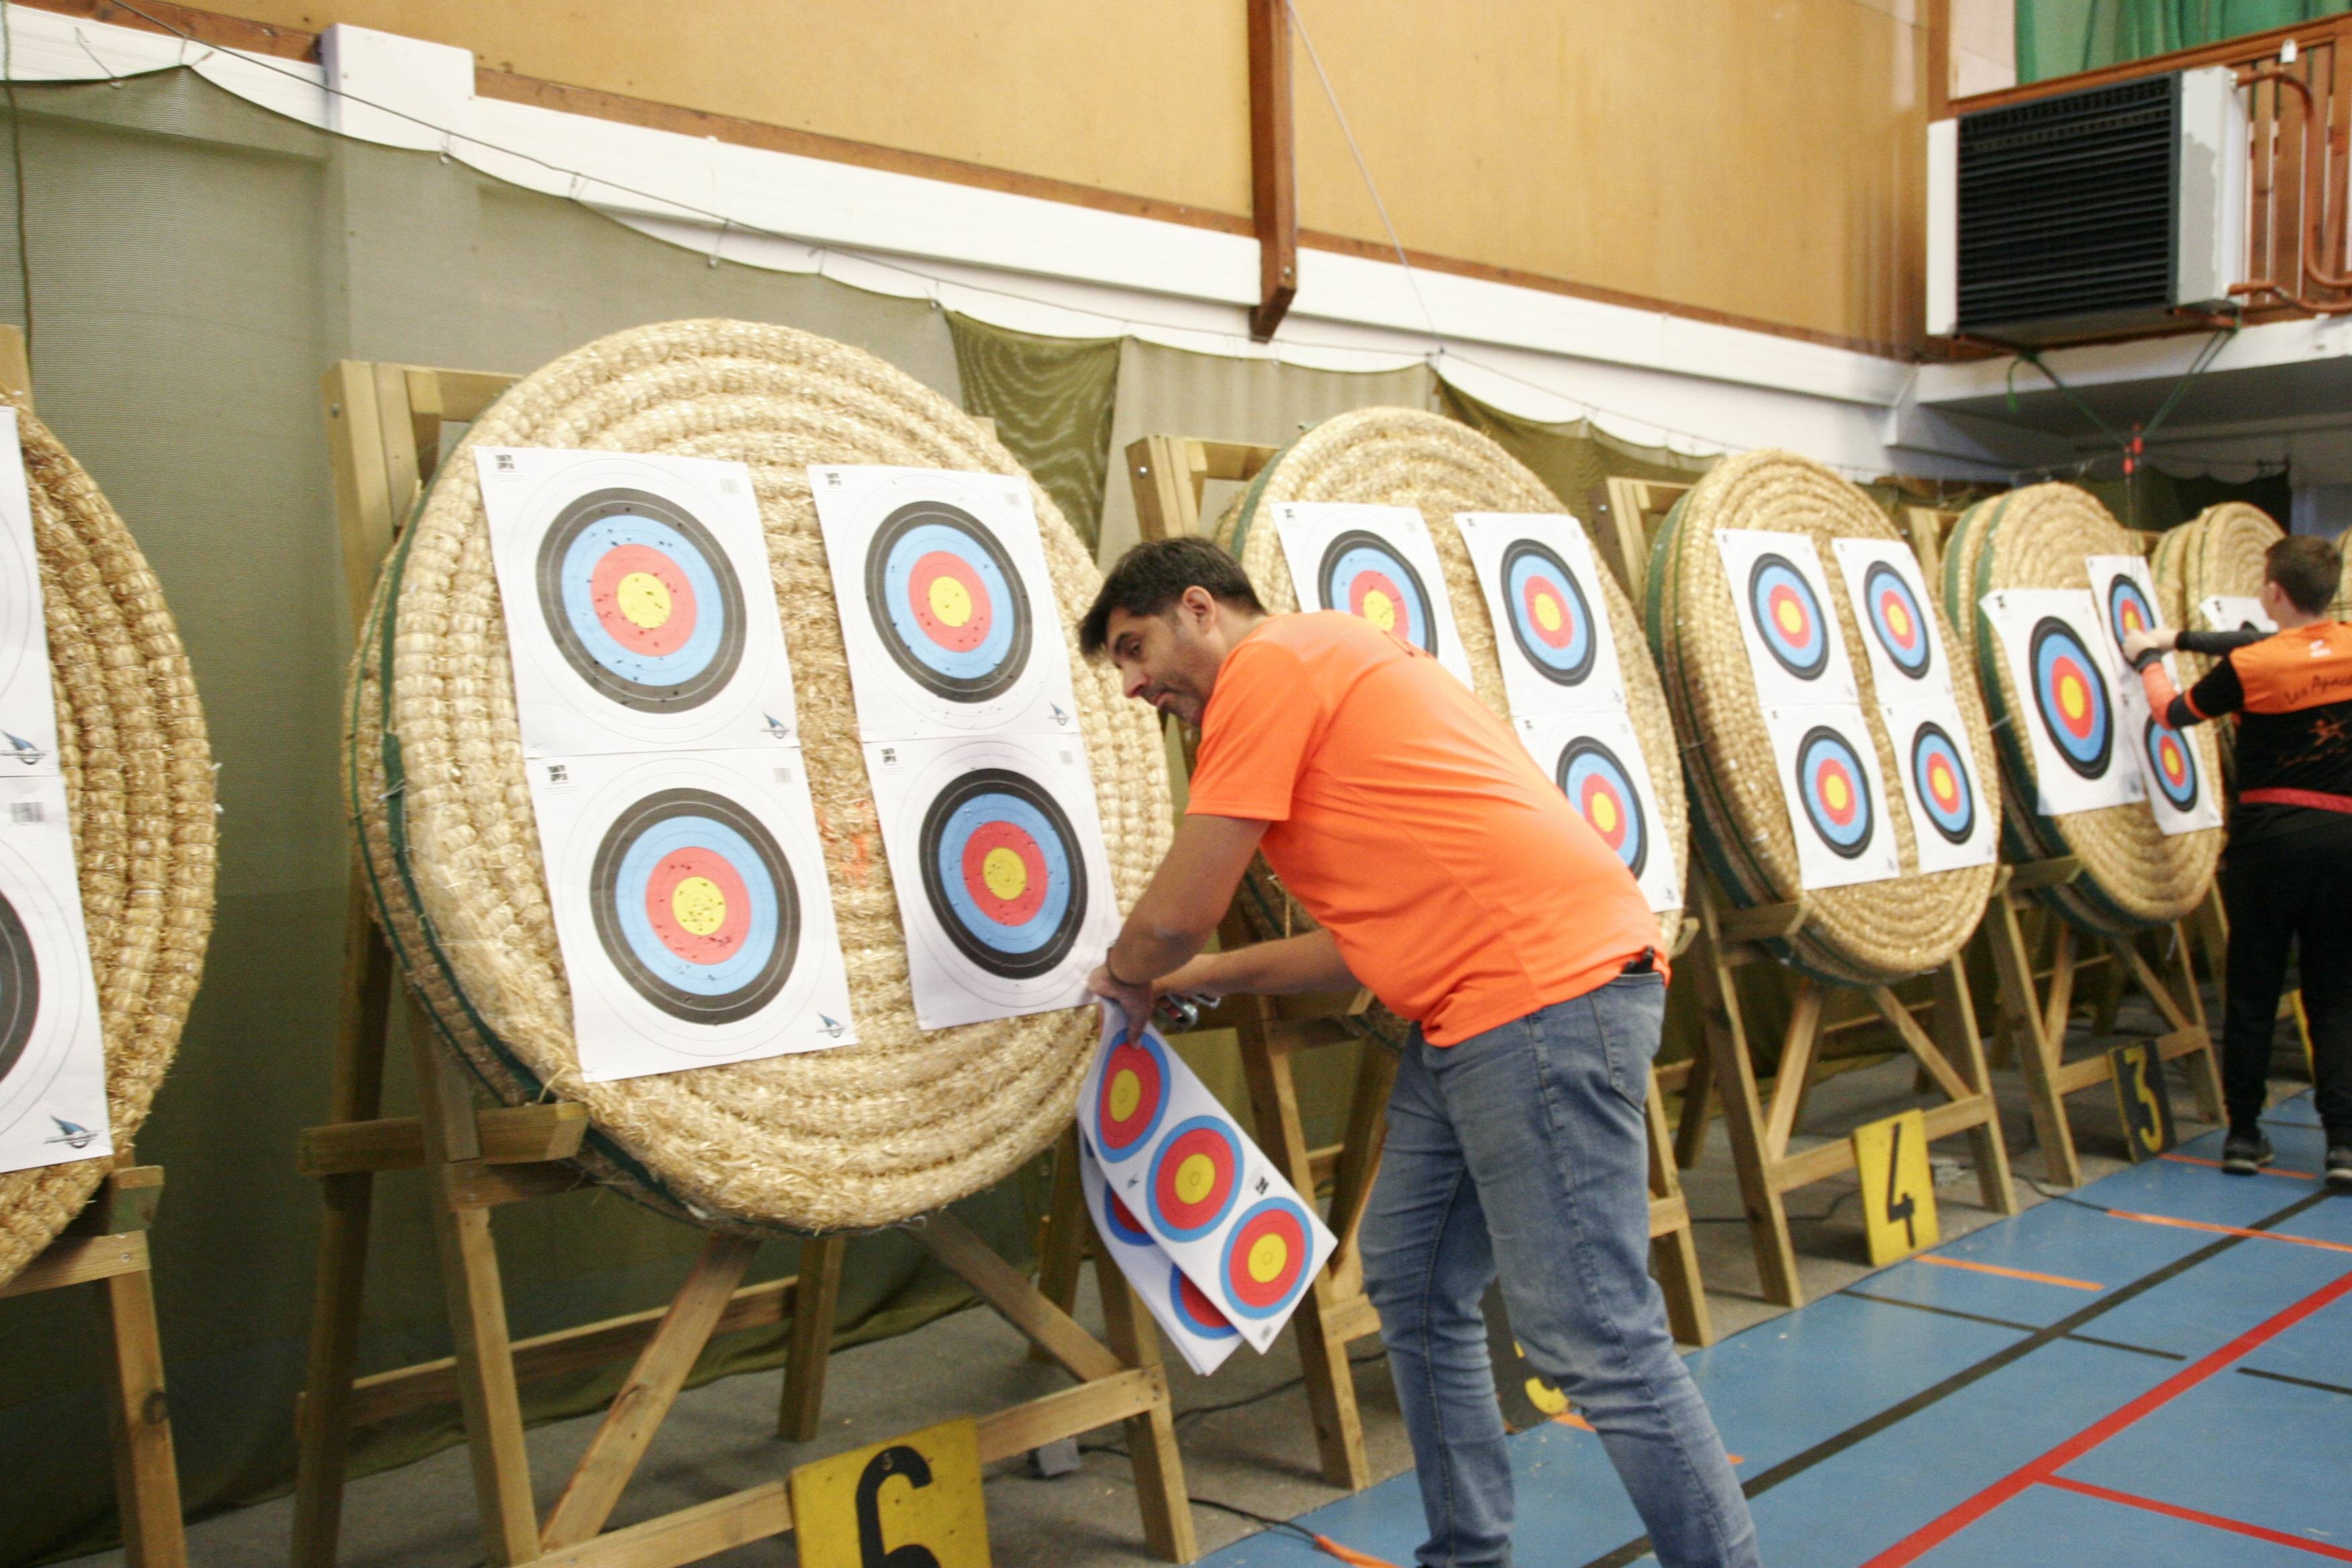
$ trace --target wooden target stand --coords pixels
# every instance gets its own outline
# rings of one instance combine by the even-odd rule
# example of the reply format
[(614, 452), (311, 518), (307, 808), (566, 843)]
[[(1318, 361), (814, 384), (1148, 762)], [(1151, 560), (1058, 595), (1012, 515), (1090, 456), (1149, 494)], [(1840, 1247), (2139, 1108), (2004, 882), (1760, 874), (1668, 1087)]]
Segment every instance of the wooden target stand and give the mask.
[[(793, 1529), (785, 1477), (616, 1531), (604, 1527), (705, 1345), (717, 1334), (791, 1321), (779, 1436), (797, 1443), (815, 1437), (845, 1242), (840, 1236), (806, 1238), (797, 1277), (744, 1287), (756, 1242), (712, 1233), (669, 1306), (520, 1341), (510, 1339), (490, 1219), (496, 1206), (578, 1190), (587, 1180), (571, 1163), (587, 1128), (576, 1101), (482, 1110), (463, 1068), (436, 1039), (420, 1005), (402, 988), (422, 1113), (399, 1119), (381, 1115), (395, 963), (373, 922), (362, 869), (355, 862), (345, 922), (345, 962), (329, 1121), (300, 1135), (299, 1168), (320, 1180), (325, 1207), (305, 1388), (297, 1414), (298, 1472), (291, 1561), (295, 1568), (331, 1568), (336, 1560), (350, 1431), (353, 1426), (455, 1399), (464, 1413), (487, 1562), (583, 1568), (666, 1568)], [(1148, 1545), (1178, 1563), (1197, 1555), (1163, 1371), (1139, 1300), (1124, 1288), (1103, 1291), (1110, 1344), (1089, 1334), (961, 1221), (941, 1211), (908, 1227), (933, 1257), (1077, 1380), (1075, 1385), (978, 1419), (980, 1458), (991, 1461), (1124, 1421)], [(323, 385), (352, 626), (362, 626), (378, 569), (440, 457), (443, 426), (476, 419), (515, 376), (345, 360), (326, 374)], [(375, 1173), (423, 1167), (429, 1181), (428, 1206), (456, 1354), (446, 1359), (353, 1378)], [(522, 1383), (634, 1357), (633, 1368), (557, 1501), (543, 1521), (535, 1509), (519, 1391)]]
[[(188, 1562), (147, 1239), (164, 1182), (161, 1166), (138, 1166), (132, 1143), (125, 1139), (114, 1153), (115, 1167), (84, 1209), (46, 1248), (0, 1288), (0, 1299), (22, 1297), (88, 1283), (101, 1285), (109, 1347), (101, 1395), (107, 1405), (120, 1526), (129, 1568), (184, 1568)], [(0, 385), (31, 402), (31, 380), (21, 329), (0, 324)]]
[[(1344, 1021), (1370, 1005), (1369, 992), (1329, 996), (1233, 997), (1200, 1019), (1200, 1030), (1232, 1028), (1236, 1035), (1255, 1139), (1299, 1193), (1311, 1198), (1328, 1184), (1332, 1191), (1328, 1220), (1339, 1244), (1291, 1319), (1325, 1478), (1333, 1486), (1357, 1491), (1372, 1481), (1347, 1346), (1379, 1332), (1378, 1316), (1364, 1291), (1360, 1233), (1386, 1132), (1385, 1109), (1399, 1061), (1393, 1052), (1361, 1037)], [(1149, 540), (1200, 532), (1204, 486), (1211, 479), (1244, 482), (1255, 478), (1279, 449), (1271, 446), (1160, 436), (1139, 439), (1126, 452), (1142, 538)], [(1686, 1204), (1673, 1160), (1654, 1074), (1646, 1103), (1649, 1124), (1653, 1262), (1676, 1339), (1702, 1346), (1714, 1339)], [(1309, 1148), (1295, 1081), (1294, 1058), (1302, 1053), (1363, 1040), (1340, 1143)], [(1065, 1308), (1074, 1299), (1087, 1244), (1072, 1136), (1062, 1145), (1046, 1231), (1040, 1285)], [(1237, 947), (1257, 939), (1237, 904), (1219, 929), (1221, 944)], [(1097, 1267), (1098, 1286), (1118, 1271)]]

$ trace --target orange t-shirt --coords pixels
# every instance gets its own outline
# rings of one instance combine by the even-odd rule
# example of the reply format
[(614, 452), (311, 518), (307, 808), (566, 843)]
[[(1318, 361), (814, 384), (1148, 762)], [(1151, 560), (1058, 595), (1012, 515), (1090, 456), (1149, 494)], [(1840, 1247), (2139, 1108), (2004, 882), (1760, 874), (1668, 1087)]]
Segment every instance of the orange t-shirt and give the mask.
[(1273, 617), (1250, 633), (1223, 661), (1203, 716), (1188, 813), (1269, 822), (1261, 847), (1277, 875), (1335, 939), (1351, 971), (1396, 1013), (1421, 1025), (1430, 1043), (1448, 1046), (1603, 984), (1657, 940), (1657, 925), (1633, 875), (1530, 759), (1510, 730), (1437, 661), (1351, 615), (1325, 611)]

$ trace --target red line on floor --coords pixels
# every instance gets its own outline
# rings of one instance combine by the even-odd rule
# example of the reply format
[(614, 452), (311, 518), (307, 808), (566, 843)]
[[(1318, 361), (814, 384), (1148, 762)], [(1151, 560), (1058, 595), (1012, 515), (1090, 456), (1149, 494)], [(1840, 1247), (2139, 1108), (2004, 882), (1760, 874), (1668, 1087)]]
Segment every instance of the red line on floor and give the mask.
[(2336, 1561), (2352, 1562), (2352, 1551), (2233, 1519), (2062, 1477), (2050, 1477), (2043, 1484), (2075, 1493), (2300, 1550)]
[(1916, 1260), (1923, 1263), (2028, 1281), (2053, 1285), (2095, 1292), (2104, 1288), (2098, 1283), (2070, 1278), (2030, 1271), (1964, 1259), (1923, 1254)]
[(1863, 1568), (1896, 1568), (1913, 1562), (2033, 1485), (2050, 1480), (2056, 1472), (2268, 1341), (2352, 1292), (2352, 1272), (2347, 1273), (2185, 1368), (2168, 1379), (1969, 1498), (1869, 1560)]
[(2147, 1224), (2196, 1230), (2248, 1238), (2269, 1240), (2352, 1254), (2352, 1245), (2322, 1239), (2187, 1219), (2111, 1208), (2108, 1213), (2116, 1217)]
[[(2319, 1178), (2315, 1173), (2273, 1165), (2261, 1168), (2261, 1173), (2314, 1182)], [(2169, 1152), (2160, 1155), (2163, 1160), (2216, 1169), (2224, 1168), (2220, 1161)]]

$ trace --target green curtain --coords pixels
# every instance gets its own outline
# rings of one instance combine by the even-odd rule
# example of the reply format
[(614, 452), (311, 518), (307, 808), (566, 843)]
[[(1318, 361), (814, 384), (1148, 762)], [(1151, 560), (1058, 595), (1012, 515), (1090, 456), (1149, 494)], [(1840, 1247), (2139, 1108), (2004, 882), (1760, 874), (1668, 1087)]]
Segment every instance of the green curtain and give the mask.
[(1090, 548), (1097, 544), (1122, 340), (1048, 338), (996, 327), (956, 312), (948, 312), (965, 409), (995, 421), (997, 436), (1047, 491)]
[[(220, 765), (221, 897), (204, 986), (138, 1152), (169, 1174), (152, 1246), (186, 1502), (198, 1515), (283, 1491), (291, 1479), (291, 1418), (309, 1320), (320, 1197), (293, 1167), (295, 1133), (325, 1114), (349, 850), (336, 785), (340, 695), (350, 643), (320, 390), (320, 374), (342, 356), (524, 373), (602, 333), (657, 320), (716, 314), (790, 323), (867, 348), (953, 398), (960, 377), (947, 322), (928, 304), (724, 263), (640, 236), (582, 205), (505, 185), (438, 157), (335, 139), (174, 71), (117, 83), (19, 88), (35, 386), (40, 409), (121, 510), (156, 570), (189, 647)], [(0, 1303), (0, 1564), (98, 1549), (113, 1531), (108, 1440), (97, 1378), (103, 1342), (91, 1291), (81, 1288)], [(703, 1236), (606, 1191), (502, 1208), (496, 1220), (513, 1332), (529, 1336), (659, 1305), (679, 1283)], [(360, 1354), (365, 1373), (450, 1352), (419, 1175), (381, 1178)], [(837, 1344), (904, 1330), (963, 1303), (966, 1293), (902, 1234), (850, 1243)], [(384, 1468), (457, 1440), (457, 1412), (446, 1408), (357, 1435), (353, 1473)], [(1017, 1261), (1025, 1254), (1043, 1193), (1034, 1168), (960, 1211)], [(625, 1367), (526, 1386), (531, 1420), (584, 1412), (608, 1400)], [(25, 324), (9, 161), (0, 157), (0, 318)], [(761, 1330), (714, 1345), (696, 1378), (781, 1363), (782, 1333)], [(389, 1115), (413, 1108), (404, 1049), (395, 1045)], [(763, 1247), (753, 1279), (791, 1272), (794, 1247)]]
[(1588, 420), (1549, 424), (1523, 418), (1490, 405), (1441, 379), (1436, 389), (1439, 410), (1488, 437), (1532, 470), (1573, 514), (1599, 516), (1608, 506), (1605, 480), (1612, 477), (1688, 481), (1707, 471), (1716, 458), (1678, 454), (1664, 447), (1640, 445), (1608, 434)]
[(2153, 467), (2144, 467), (2132, 479), (2086, 479), (2079, 481), (2126, 526), (2158, 532), (2189, 521), (2205, 510), (2226, 501), (2242, 501), (2256, 506), (2287, 528), (2292, 515), (2292, 490), (2288, 476), (2283, 472), (2240, 482), (2202, 476), (2174, 476)]
[(2015, 38), (2019, 81), (2027, 83), (2138, 59), (2352, 10), (2352, 0), (2015, 0)]

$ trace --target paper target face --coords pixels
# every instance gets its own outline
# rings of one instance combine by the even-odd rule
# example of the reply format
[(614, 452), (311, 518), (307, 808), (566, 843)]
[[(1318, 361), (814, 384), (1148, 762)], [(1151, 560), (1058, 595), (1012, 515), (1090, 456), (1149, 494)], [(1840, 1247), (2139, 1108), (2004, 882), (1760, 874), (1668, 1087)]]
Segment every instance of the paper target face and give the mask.
[(528, 771), (584, 1078), (602, 1081), (828, 1047), (856, 1039), (826, 872), (797, 750), (534, 759)]
[(1002, 735), (982, 739), (869, 743), (867, 763), (907, 934), (919, 1021), (932, 1028), (1078, 1005), (1086, 1000), (1085, 977), (1115, 934), (1108, 872), (1091, 776), (1077, 738)]
[(1590, 737), (1576, 737), (1563, 748), (1554, 770), (1554, 778), (1582, 816), (1637, 879), (1644, 868), (1649, 849), (1650, 826), (1639, 792), (1624, 762), (1606, 743)]
[(2099, 778), (2107, 772), (2114, 753), (2113, 715), (2103, 671), (2077, 628), (2057, 616), (2042, 616), (2031, 631), (2032, 700), (2042, 729), (2065, 764), (2084, 779)]
[(1782, 668), (1800, 680), (1815, 680), (1827, 669), (1831, 637), (1820, 599), (1795, 564), (1778, 553), (1765, 553), (1753, 563), (1746, 587), (1749, 614), (1760, 630), (1762, 647)]
[(1244, 1212), (1224, 1242), (1221, 1269), (1225, 1308), (1243, 1318), (1263, 1320), (1288, 1310), (1304, 1291), (1312, 1269), (1309, 1216), (1301, 1204), (1286, 1196), (1264, 1199)]
[(1460, 646), (1439, 557), (1420, 512), (1413, 508), (1343, 503), (1284, 502), (1271, 509), (1302, 609), (1349, 613), (1435, 658), (1466, 684), (1471, 683), (1467, 659)]
[(1832, 725), (1815, 725), (1805, 733), (1798, 746), (1795, 787), (1806, 823), (1832, 852), (1846, 858), (1857, 858), (1867, 851), (1878, 829), (1877, 809), (1855, 741)]
[(1929, 826), (1948, 844), (1964, 844), (1975, 836), (1979, 819), (1978, 807), (1968, 765), (1953, 738), (1942, 726), (1928, 721), (1918, 725), (1909, 740), (1909, 763), (1915, 793)]
[(1814, 705), (1763, 710), (1788, 808), (1801, 885), (1808, 889), (1870, 882), (1901, 875), (1899, 839), (1882, 818), (1888, 792), (1880, 772), (1874, 741), (1858, 705)]
[(1518, 541), (1506, 549), (1502, 570), (1513, 640), (1522, 654), (1545, 678), (1565, 686), (1578, 684), (1591, 675), (1600, 641), (1606, 636), (1574, 574), (1556, 553), (1534, 541)]
[(1171, 1241), (1195, 1241), (1212, 1233), (1230, 1213), (1240, 1194), (1243, 1155), (1238, 1140), (1222, 1117), (1193, 1117), (1171, 1129), (1152, 1156), (1145, 1189), (1154, 1227)]
[(1466, 546), (1493, 627), (1509, 709), (1516, 717), (1595, 708), (1623, 709), (1627, 699), (1600, 573), (1580, 524), (1566, 514), (1458, 513), (1453, 521)]
[(2000, 644), (2018, 707), (2011, 734), (2031, 752), (2037, 812), (2053, 816), (2145, 799), (2147, 788), (2138, 765), (2115, 766), (2119, 752), (2128, 757), (2134, 742), (2116, 746), (2117, 704), (2132, 688), (2112, 683), (2105, 607), (2089, 589), (2007, 590), (1986, 595), (1979, 607)]
[(1826, 596), (1826, 579), (1813, 541), (1807, 535), (1764, 531), (1718, 530), (1715, 538), (1760, 699), (1769, 704), (1855, 701), (1858, 694), (1834, 612)]
[(717, 750), (795, 742), (793, 695), (758, 506), (748, 468), (737, 463), (598, 452), (487, 447), (475, 451), (514, 668), (519, 720), (529, 755), (562, 756), (654, 749)]
[(2110, 582), (2106, 596), (2107, 629), (2119, 650), (2128, 636), (2136, 632), (2153, 631), (2160, 623), (2152, 603), (2141, 584), (2127, 576), (2116, 575)]
[(1216, 1302), (1182, 1271), (1109, 1184), (1090, 1144), (1081, 1137), (1078, 1162), (1081, 1187), (1105, 1252), (1128, 1279), (1162, 1331), (1196, 1373), (1208, 1376), (1238, 1347), (1242, 1337)]
[(1951, 679), (1927, 586), (1916, 557), (1905, 544), (1894, 540), (1839, 538), (1832, 542), (1882, 706), (1925, 695), (1943, 696), (1951, 690)]
[(111, 1153), (100, 1016), (74, 860), (62, 778), (44, 775), (0, 782), (0, 1172), (47, 1165)]
[(1630, 716), (1620, 709), (1591, 709), (1515, 720), (1513, 726), (1539, 770), (1561, 790), (1575, 809), (1636, 879), (1650, 908), (1662, 911), (1681, 908), (1683, 894), (1682, 847), (1663, 838), (1664, 818), (1654, 784)]
[(1146, 1030), (1131, 1039), (1116, 1041), (1109, 1048), (1095, 1092), (1093, 1135), (1106, 1157), (1117, 1162), (1141, 1149), (1157, 1133), (1167, 1111), (1172, 1081), (1165, 1048), (1155, 1035)]
[(1173, 1264), (1170, 1265), (1167, 1287), (1171, 1309), (1184, 1328), (1192, 1333), (1211, 1340), (1236, 1339), (1239, 1331), (1213, 1300)]
[(1928, 874), (1991, 863), (1998, 858), (1997, 812), (1986, 803), (1978, 763), (1969, 745), (1967, 728), (1956, 702), (1941, 691), (1911, 693), (1906, 701), (1881, 705), (1887, 734), (1900, 763), (1901, 791), (1909, 811), (1918, 872)]
[(1933, 664), (1927, 614), (1908, 583), (1888, 566), (1875, 563), (1865, 577), (1865, 604), (1870, 629), (1893, 668), (1914, 679), (1926, 677)]
[(2147, 755), (2147, 776), (2158, 797), (2179, 813), (2191, 812), (2198, 806), (2202, 792), (2198, 763), (2184, 735), (2153, 717), (2145, 721), (2143, 744)]
[(0, 407), (0, 776), (54, 775), (59, 773), (55, 703), (48, 660), (42, 589), (15, 409)]
[(1070, 733), (1076, 722), (1067, 650), (1027, 481), (1014, 477), (878, 467), (813, 467), (808, 470), (841, 615), (861, 738), (872, 742), (987, 732)]

